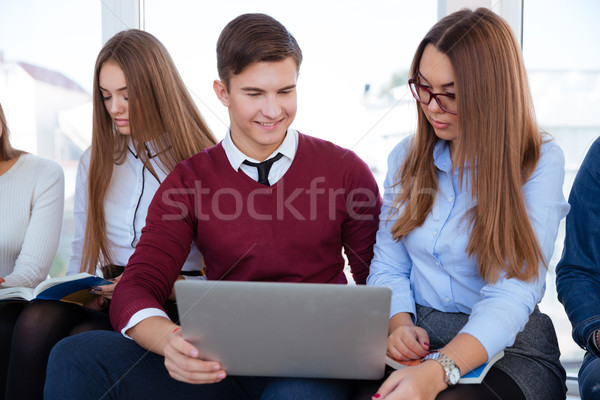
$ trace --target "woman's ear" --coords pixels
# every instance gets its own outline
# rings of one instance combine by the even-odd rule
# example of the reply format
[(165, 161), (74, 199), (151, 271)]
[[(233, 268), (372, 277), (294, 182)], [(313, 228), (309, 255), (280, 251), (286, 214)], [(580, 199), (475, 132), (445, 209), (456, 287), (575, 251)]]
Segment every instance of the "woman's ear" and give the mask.
[(218, 98), (225, 107), (229, 107), (229, 103), (228, 92), (226, 87), (224, 83), (219, 80), (214, 80), (213, 84), (213, 88)]

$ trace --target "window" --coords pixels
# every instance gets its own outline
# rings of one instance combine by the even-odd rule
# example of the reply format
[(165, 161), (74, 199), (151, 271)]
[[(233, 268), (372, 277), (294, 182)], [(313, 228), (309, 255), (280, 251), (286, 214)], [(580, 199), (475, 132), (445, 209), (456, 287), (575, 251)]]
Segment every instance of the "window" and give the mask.
[(284, 24), (299, 42), (304, 58), (298, 83), (298, 114), (292, 126), (307, 134), (330, 140), (337, 144), (352, 149), (368, 162), (381, 184), (387, 168), (386, 159), (391, 146), (413, 130), (416, 118), (412, 98), (406, 87), (407, 73), (414, 51), (424, 35), (437, 19), (437, 1), (405, 2), (378, 0), (367, 2), (357, 0), (342, 2), (311, 0), (303, 3), (302, 7), (279, 1), (267, 0), (249, 2), (240, 0), (212, 3), (209, 12), (200, 2), (181, 0), (167, 3), (157, 0), (145, 0), (145, 29), (158, 37), (169, 50), (184, 80), (195, 97), (202, 113), (218, 138), (224, 137), (228, 126), (227, 110), (217, 99), (212, 88), (213, 79), (218, 79), (215, 48), (218, 36), (226, 24), (238, 15), (249, 12), (262, 12), (272, 16)]
[[(590, 145), (600, 133), (600, 117), (597, 112), (600, 108), (600, 54), (594, 50), (597, 46), (595, 40), (600, 34), (596, 18), (600, 13), (600, 3), (590, 0), (579, 0), (567, 3), (558, 1), (529, 0), (524, 2), (523, 23), (523, 50), (538, 120), (542, 128), (553, 136), (563, 150), (566, 159), (565, 196), (569, 194), (574, 177)], [(564, 241), (564, 220), (549, 268), (546, 295), (540, 306), (541, 310), (551, 316), (558, 334), (563, 363), (572, 372), (576, 372), (584, 353), (571, 338), (571, 325), (562, 306), (557, 300), (554, 269), (561, 255)]]

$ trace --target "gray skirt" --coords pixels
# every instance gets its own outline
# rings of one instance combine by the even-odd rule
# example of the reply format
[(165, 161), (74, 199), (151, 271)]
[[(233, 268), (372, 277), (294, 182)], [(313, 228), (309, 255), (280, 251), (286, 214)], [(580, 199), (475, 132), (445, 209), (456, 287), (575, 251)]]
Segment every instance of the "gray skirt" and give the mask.
[[(560, 352), (554, 327), (550, 318), (536, 307), (523, 331), (518, 334), (514, 344), (504, 350), (504, 357), (497, 361), (492, 368), (498, 368), (510, 376), (521, 389), (527, 400), (551, 400), (566, 399), (566, 373), (559, 360)], [(458, 334), (459, 330), (466, 324), (469, 314), (442, 312), (428, 307), (417, 305), (417, 325), (428, 332), (431, 349), (438, 349), (444, 346)]]

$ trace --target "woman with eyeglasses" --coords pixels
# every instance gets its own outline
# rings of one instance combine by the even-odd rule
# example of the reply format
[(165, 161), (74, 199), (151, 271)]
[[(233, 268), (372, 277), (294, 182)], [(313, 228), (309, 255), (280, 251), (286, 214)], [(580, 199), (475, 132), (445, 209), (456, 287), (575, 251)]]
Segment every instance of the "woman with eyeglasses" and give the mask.
[[(396, 360), (422, 360), (421, 364), (393, 372), (373, 397), (379, 399), (507, 399), (548, 400), (565, 398), (565, 372), (559, 361), (559, 349), (552, 321), (536, 307), (544, 295), (546, 273), (553, 250), (560, 220), (567, 214), (569, 207), (563, 197), (564, 159), (561, 149), (537, 126), (520, 48), (508, 24), (490, 10), (481, 8), (474, 11), (462, 10), (444, 17), (429, 31), (418, 47), (411, 68), (410, 90), (417, 102), (418, 122), (416, 133), (399, 143), (389, 156), (383, 208), (368, 284), (391, 287), (393, 291), (387, 351)], [(482, 384), (457, 384), (458, 379), (503, 350), (504, 356), (491, 367)]]
[[(84, 154), (78, 168), (75, 201), (75, 228), (68, 274), (84, 271), (113, 279), (114, 284), (96, 288), (97, 301), (83, 306), (56, 301), (38, 301), (27, 306), (20, 316), (14, 331), (6, 394), (6, 399), (42, 399), (47, 359), (54, 344), (65, 337), (91, 330), (112, 330), (108, 314), (108, 302), (129, 258), (133, 254), (144, 226), (148, 207), (162, 181), (177, 163), (216, 143), (185, 86), (166, 48), (152, 35), (141, 30), (131, 29), (116, 34), (104, 46), (97, 57), (94, 75), (92, 145)], [(181, 275), (201, 275), (203, 267), (202, 254), (192, 245)]]

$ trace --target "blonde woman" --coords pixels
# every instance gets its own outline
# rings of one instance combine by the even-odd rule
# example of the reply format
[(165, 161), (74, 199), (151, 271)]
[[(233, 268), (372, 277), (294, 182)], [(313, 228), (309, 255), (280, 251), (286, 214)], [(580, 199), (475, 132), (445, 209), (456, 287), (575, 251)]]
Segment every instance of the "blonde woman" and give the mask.
[[(563, 198), (564, 159), (561, 149), (537, 127), (520, 49), (508, 24), (488, 9), (464, 10), (449, 15), (438, 22), (420, 43), (413, 60), (409, 84), (418, 108), (417, 134), (402, 141), (390, 154), (381, 219), (368, 284), (386, 286), (393, 289), (388, 353), (398, 360), (423, 359), (422, 364), (394, 372), (373, 397), (379, 399), (506, 399), (549, 400), (565, 398), (565, 373), (559, 361), (559, 350), (552, 322), (536, 308), (544, 293), (547, 264), (552, 254), (560, 220), (567, 214), (569, 207)], [(455, 385), (459, 377), (482, 364), (501, 351), (505, 352), (480, 385)]]
[[(9, 138), (9, 130), (1, 104), (0, 106), (0, 287), (34, 287), (46, 278), (54, 259), (59, 242), (62, 223), (64, 200), (64, 177), (62, 169), (56, 162), (17, 150), (12, 147)], [(0, 365), (0, 398), (4, 395), (10, 349), (16, 321), (27, 302), (1, 302), (0, 307), (0, 354), (2, 354)]]
[[(115, 284), (95, 289), (100, 296), (97, 302), (84, 307), (58, 302), (40, 302), (30, 305), (20, 316), (16, 329), (20, 338), (13, 343), (7, 393), (7, 398), (42, 398), (47, 358), (54, 343), (67, 336), (94, 329), (111, 330), (107, 309), (108, 301), (129, 258), (134, 251), (145, 223), (147, 209), (159, 185), (177, 163), (216, 143), (183, 83), (172, 60), (163, 45), (151, 34), (138, 30), (127, 30), (117, 34), (106, 43), (97, 58), (94, 76), (92, 144), (82, 157), (78, 171), (75, 204), (75, 228), (68, 274), (83, 271), (102, 274), (114, 280)], [(182, 274), (201, 275), (203, 267), (202, 256), (192, 245)], [(26, 375), (21, 374), (24, 367), (29, 371)]]
[(62, 222), (64, 198), (64, 176), (61, 168), (56, 162), (17, 150), (11, 146), (8, 127), (2, 106), (0, 106), (0, 221), (2, 221), (0, 231), (0, 284), (4, 287), (34, 287), (47, 277), (58, 246)]

